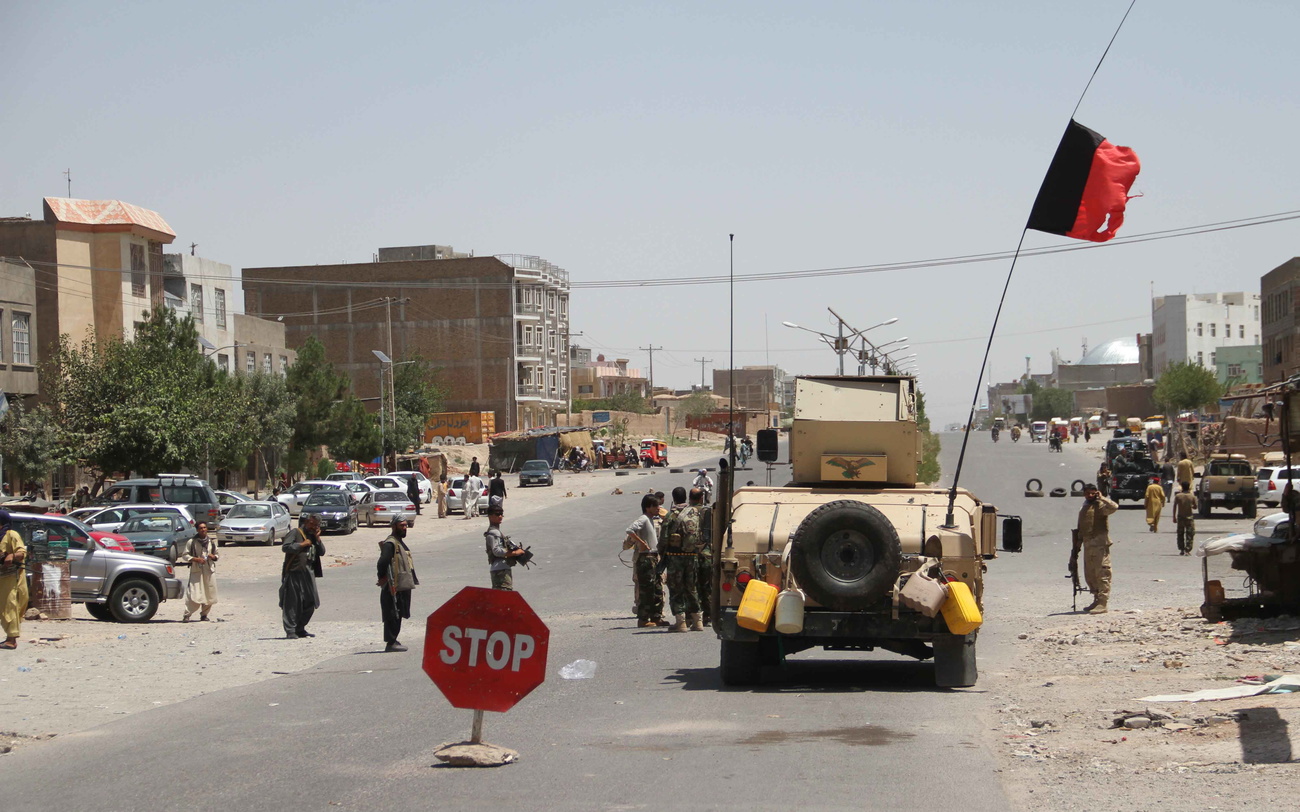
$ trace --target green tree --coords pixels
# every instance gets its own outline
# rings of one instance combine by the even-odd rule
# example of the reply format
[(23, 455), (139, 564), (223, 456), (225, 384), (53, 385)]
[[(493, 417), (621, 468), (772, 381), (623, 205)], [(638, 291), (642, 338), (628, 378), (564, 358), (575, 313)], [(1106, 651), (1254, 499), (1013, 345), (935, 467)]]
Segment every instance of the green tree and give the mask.
[(337, 460), (360, 460), (368, 462), (381, 454), (381, 429), (376, 413), (369, 413), (362, 402), (353, 396), (349, 395), (332, 408), (329, 449), (331, 454)]
[(1038, 387), (1037, 391), (1025, 393), (1033, 395), (1033, 402), (1030, 419), (1035, 420), (1048, 420), (1054, 417), (1070, 418), (1073, 407), (1073, 394), (1069, 391), (1053, 388)]
[(922, 452), (921, 459), (918, 469), (918, 481), (924, 483), (932, 483), (937, 482), (941, 474), (941, 467), (939, 461), (939, 455), (941, 448), (941, 441), (938, 435), (931, 431), (930, 422), (926, 413), (924, 393), (918, 389), (916, 402), (918, 427), (922, 438)]
[(348, 379), (336, 371), (332, 363), (327, 360), (324, 345), (314, 336), (309, 336), (299, 351), (296, 359), (286, 372), (286, 385), (294, 398), (295, 414), (292, 424), (291, 444), (293, 448), (309, 454), (317, 447), (330, 444), (339, 423), (333, 419), (335, 407), (343, 398), (348, 386)]
[(221, 442), (222, 432), (238, 430), (229, 425), (221, 393), (214, 394), (213, 370), (197, 347), (197, 333), (190, 317), (179, 318), (170, 309), (158, 307), (136, 324), (134, 340), (111, 339), (102, 343), (90, 339), (75, 348), (65, 335), (41, 372), (50, 396), (51, 413), (62, 429), (65, 458), (79, 462), (97, 473), (96, 490), (110, 473), (136, 471), (144, 473), (202, 467), (214, 442)]
[[(688, 418), (700, 418), (713, 412), (715, 408), (715, 402), (709, 394), (702, 390), (695, 390), (685, 399), (681, 403), (681, 411)], [(698, 428), (696, 434), (699, 440), (700, 433)]]
[(4, 459), (5, 472), (16, 492), (20, 492), (26, 482), (43, 480), (60, 460), (61, 440), (59, 427), (48, 409), (43, 406), (27, 411), (21, 400), (15, 398), (0, 425), (0, 454)]
[(448, 391), (438, 381), (439, 368), (417, 353), (394, 368), (394, 409), (396, 414), (394, 423), (384, 435), (385, 454), (403, 452), (409, 447), (422, 445), (429, 414), (441, 411)]
[(585, 410), (600, 411), (605, 410), (631, 412), (642, 414), (650, 414), (653, 410), (649, 400), (636, 392), (623, 392), (607, 398), (578, 400), (574, 402), (575, 407)]
[(1166, 409), (1166, 413), (1176, 415), (1178, 411), (1198, 409), (1221, 398), (1225, 392), (1225, 386), (1219, 383), (1214, 372), (1198, 364), (1190, 362), (1178, 362), (1168, 366), (1158, 380), (1154, 392), (1154, 399)]
[(273, 478), (268, 457), (278, 462), (292, 437), (296, 403), (284, 377), (259, 371), (231, 376), (219, 373), (214, 381), (214, 401), (221, 403), (226, 412), (224, 423), (234, 430), (223, 433), (211, 450), (212, 467), (237, 470), (245, 467), (250, 458), (256, 458), (256, 480)]

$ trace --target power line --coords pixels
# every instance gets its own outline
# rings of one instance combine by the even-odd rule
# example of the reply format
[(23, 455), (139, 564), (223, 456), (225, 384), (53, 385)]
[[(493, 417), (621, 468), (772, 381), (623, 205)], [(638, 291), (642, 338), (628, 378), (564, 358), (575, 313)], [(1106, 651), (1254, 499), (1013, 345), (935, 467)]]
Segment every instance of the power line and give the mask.
[(694, 359), (694, 361), (700, 363), (701, 367), (701, 390), (705, 389), (705, 364), (713, 362), (713, 359), (699, 358)]

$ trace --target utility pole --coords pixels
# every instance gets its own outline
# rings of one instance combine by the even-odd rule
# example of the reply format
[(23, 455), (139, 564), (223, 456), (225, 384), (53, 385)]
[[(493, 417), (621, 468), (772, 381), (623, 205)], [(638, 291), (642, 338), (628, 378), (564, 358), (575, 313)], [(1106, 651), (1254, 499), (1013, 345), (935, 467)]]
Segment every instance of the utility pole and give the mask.
[(566, 352), (566, 361), (567, 369), (565, 383), (565, 392), (567, 404), (566, 412), (570, 415), (573, 413), (573, 407), (574, 399), (573, 395), (572, 368), (572, 347), (569, 341), (572, 337), (585, 335), (581, 331), (576, 333), (567, 331), (564, 333)]
[[(389, 362), (389, 396), (391, 403), (391, 424), (394, 428), (394, 435), (396, 440), (396, 410), (394, 361)], [(391, 307), (394, 297), (385, 297), (387, 322), (387, 350), (389, 358), (393, 360), (392, 320)], [(396, 442), (395, 443), (391, 466), (389, 470), (396, 470)]]
[(68, 197), (71, 198), (71, 182), (70, 167), (62, 173), (66, 175), (67, 183)]
[(701, 359), (692, 359), (701, 364), (701, 390), (703, 390), (705, 386), (705, 369), (704, 365), (713, 361), (712, 359), (699, 358)]
[(642, 351), (648, 351), (649, 355), (649, 391), (648, 396), (652, 399), (654, 394), (653, 373), (653, 353), (658, 350), (662, 351), (664, 347), (655, 347), (652, 345), (645, 348), (637, 348)]

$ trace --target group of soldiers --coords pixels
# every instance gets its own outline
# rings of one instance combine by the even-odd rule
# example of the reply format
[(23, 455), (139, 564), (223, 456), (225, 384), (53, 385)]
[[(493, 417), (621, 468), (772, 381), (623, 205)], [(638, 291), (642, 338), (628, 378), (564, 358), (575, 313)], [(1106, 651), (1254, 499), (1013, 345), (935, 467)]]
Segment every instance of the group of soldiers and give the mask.
[[(673, 489), (673, 504), (665, 507), (663, 492), (645, 494), (641, 503), (642, 514), (627, 529), (623, 549), (633, 551), (636, 614), (639, 628), (665, 627), (671, 632), (702, 631), (712, 620), (710, 611), (712, 572), (711, 536), (711, 508), (706, 505), (706, 492), (700, 487)], [(669, 609), (674, 619), (670, 624), (664, 617), (664, 583), (666, 575)]]

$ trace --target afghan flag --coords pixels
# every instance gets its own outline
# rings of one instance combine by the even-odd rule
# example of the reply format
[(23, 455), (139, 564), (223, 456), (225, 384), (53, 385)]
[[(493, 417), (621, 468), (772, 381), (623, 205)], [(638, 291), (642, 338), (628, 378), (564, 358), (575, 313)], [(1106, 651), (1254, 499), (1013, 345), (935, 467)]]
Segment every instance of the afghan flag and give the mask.
[(1122, 223), (1130, 189), (1140, 170), (1139, 158), (1131, 148), (1114, 145), (1097, 133), (1071, 120), (1062, 138), (1041, 186), (1028, 221), (1028, 228), (1072, 238), (1100, 242), (1111, 240)]

